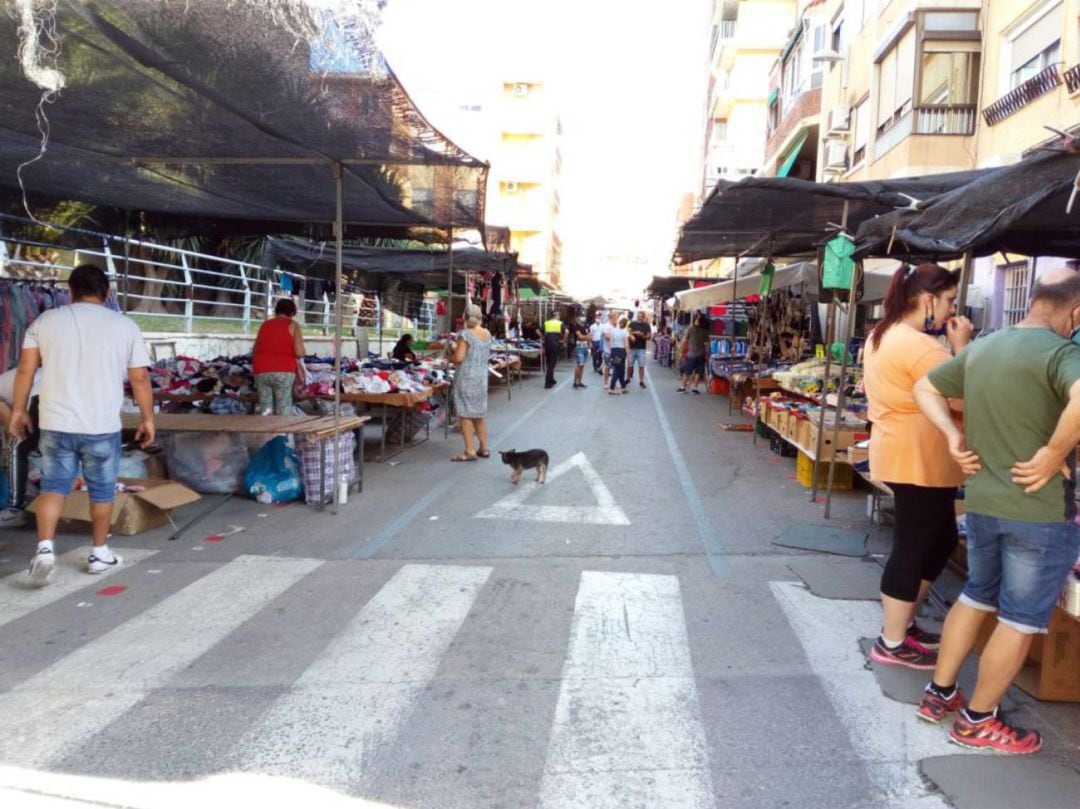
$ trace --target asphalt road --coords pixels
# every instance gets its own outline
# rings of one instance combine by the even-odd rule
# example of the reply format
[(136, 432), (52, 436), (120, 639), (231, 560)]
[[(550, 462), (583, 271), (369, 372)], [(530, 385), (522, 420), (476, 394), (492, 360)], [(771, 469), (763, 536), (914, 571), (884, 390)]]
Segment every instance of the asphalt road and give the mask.
[[(461, 441), (440, 431), (390, 464), (368, 464), (365, 489), (336, 514), (231, 501), (176, 543), (163, 530), (113, 542), (129, 563), (105, 580), (79, 573), (80, 536), (58, 537), (61, 566), (49, 588), (30, 592), (21, 584), (33, 534), (15, 531), (0, 539), (0, 799), (2, 807), (107, 806), (325, 806), (423, 809), (821, 807), (1008, 806), (1014, 789), (1040, 807), (1073, 805), (1080, 790), (1080, 708), (1012, 696), (1017, 718), (1044, 730), (1047, 750), (1025, 763), (962, 754), (945, 742), (945, 729), (918, 724), (907, 701), (922, 680), (869, 670), (858, 641), (875, 633), (880, 614), (873, 598), (888, 537), (868, 524), (864, 491), (837, 496), (833, 522), (870, 533), (867, 558), (828, 557), (777, 547), (771, 541), (794, 523), (823, 523), (821, 508), (794, 479), (794, 461), (777, 457), (746, 433), (723, 432), (727, 399), (675, 394), (673, 372), (650, 364), (650, 388), (607, 396), (590, 370), (587, 390), (572, 390), (566, 363), (552, 392), (535, 376), (507, 397), (494, 390), (489, 418), (495, 449), (543, 447), (553, 460), (546, 486), (527, 475), (516, 489), (497, 457), (468, 464), (448, 463)], [(232, 526), (245, 529), (216, 543), (204, 539)]]

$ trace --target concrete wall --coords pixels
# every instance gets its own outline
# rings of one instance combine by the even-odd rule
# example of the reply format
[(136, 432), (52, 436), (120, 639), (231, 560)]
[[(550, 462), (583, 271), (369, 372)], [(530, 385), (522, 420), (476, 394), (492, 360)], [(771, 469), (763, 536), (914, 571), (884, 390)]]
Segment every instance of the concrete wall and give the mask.
[[(159, 346), (158, 357), (167, 356), (170, 349), (177, 356), (184, 356), (207, 360), (220, 356), (233, 356), (251, 353), (256, 335), (214, 334), (143, 333), (152, 357), (155, 345)], [(331, 356), (333, 345), (332, 338), (304, 336), (305, 345), (309, 353), (324, 356)], [(359, 338), (342, 338), (343, 357), (356, 357), (360, 355), (361, 347)]]

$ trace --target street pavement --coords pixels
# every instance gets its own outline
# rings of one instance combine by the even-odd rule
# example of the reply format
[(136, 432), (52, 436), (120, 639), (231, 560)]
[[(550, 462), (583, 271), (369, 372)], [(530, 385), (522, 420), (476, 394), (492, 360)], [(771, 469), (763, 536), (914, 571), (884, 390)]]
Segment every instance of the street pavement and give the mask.
[[(236, 498), (173, 543), (165, 529), (113, 542), (128, 564), (102, 579), (78, 572), (84, 539), (71, 533), (57, 538), (60, 566), (50, 587), (29, 591), (22, 582), (34, 539), (28, 530), (0, 538), (0, 807), (91, 806), (147, 807), (288, 806), (420, 809), (706, 809), (732, 807), (1015, 807), (1019, 795), (1036, 807), (1075, 806), (1080, 790), (1080, 706), (1040, 703), (1016, 690), (1008, 702), (1018, 723), (1039, 726), (1046, 738), (1045, 752), (1022, 762), (968, 754), (946, 742), (946, 728), (918, 723), (912, 708), (923, 674), (872, 671), (859, 644), (878, 630), (879, 610), (873, 598), (889, 536), (868, 522), (865, 491), (836, 495), (832, 523), (868, 533), (866, 558), (829, 557), (771, 544), (794, 523), (824, 523), (822, 510), (794, 478), (794, 465), (745, 433), (725, 432), (727, 399), (677, 394), (673, 371), (650, 364), (648, 388), (608, 397), (590, 369), (585, 390), (573, 390), (563, 363), (557, 389), (545, 391), (537, 375), (513, 389), (513, 402), (493, 388), (489, 418), (494, 450), (545, 448), (553, 464), (542, 488), (527, 472), (516, 489), (498, 458), (452, 465), (461, 438), (441, 432), (387, 464), (367, 464), (365, 488), (335, 515), (294, 504), (279, 509)], [(960, 582), (947, 573), (940, 592), (952, 599)], [(245, 530), (211, 542), (234, 525)]]

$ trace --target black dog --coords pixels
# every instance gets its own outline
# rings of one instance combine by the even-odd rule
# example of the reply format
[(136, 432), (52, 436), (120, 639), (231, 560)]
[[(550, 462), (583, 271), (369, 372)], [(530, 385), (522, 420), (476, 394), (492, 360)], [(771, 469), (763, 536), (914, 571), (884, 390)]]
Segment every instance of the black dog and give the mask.
[(539, 449), (535, 449), (519, 452), (514, 449), (500, 453), (503, 463), (513, 468), (511, 479), (512, 483), (517, 484), (521, 477), (523, 470), (537, 468), (537, 481), (541, 484), (545, 483), (549, 457), (546, 451)]

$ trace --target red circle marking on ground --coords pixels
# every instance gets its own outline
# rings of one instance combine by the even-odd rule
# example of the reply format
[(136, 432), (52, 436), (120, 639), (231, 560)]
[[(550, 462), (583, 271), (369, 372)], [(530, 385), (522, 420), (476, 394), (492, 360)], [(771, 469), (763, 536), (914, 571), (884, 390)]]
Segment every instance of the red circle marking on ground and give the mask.
[(112, 596), (117, 595), (123, 592), (128, 588), (122, 585), (111, 585), (113, 586), (108, 586), (98, 591), (97, 594), (103, 596)]
[(213, 535), (205, 536), (204, 541), (209, 542), (219, 542), (224, 540), (225, 536), (221, 534), (217, 534)]

